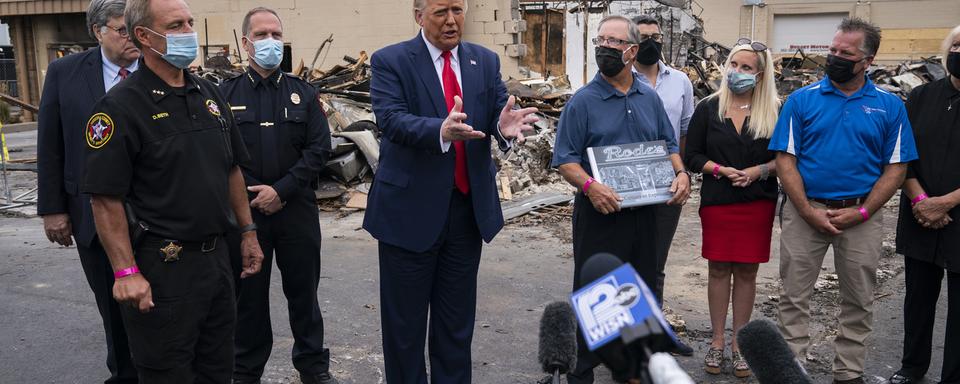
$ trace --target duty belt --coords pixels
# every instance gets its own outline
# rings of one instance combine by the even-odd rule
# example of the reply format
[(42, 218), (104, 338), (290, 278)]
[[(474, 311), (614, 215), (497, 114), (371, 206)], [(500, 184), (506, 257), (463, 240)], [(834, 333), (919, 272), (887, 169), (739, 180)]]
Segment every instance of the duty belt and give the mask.
[(143, 249), (156, 249), (158, 253), (164, 262), (173, 262), (178, 261), (184, 252), (190, 252), (199, 251), (203, 253), (209, 253), (216, 249), (218, 241), (222, 235), (213, 235), (203, 240), (195, 241), (183, 241), (150, 234), (148, 234), (138, 248)]

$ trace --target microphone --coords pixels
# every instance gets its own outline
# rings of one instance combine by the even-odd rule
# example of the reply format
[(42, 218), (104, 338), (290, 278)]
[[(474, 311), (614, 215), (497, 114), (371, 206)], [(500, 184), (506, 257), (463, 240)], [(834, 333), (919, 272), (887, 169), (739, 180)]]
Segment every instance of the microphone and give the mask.
[(599, 279), (605, 275), (616, 269), (624, 264), (622, 260), (612, 254), (606, 253), (598, 253), (587, 259), (582, 268), (579, 283), (579, 287), (583, 287)]
[(669, 353), (659, 352), (652, 355), (649, 360), (648, 369), (653, 384), (694, 384), (694, 382), (686, 372), (680, 368), (675, 359)]
[(737, 335), (737, 340), (741, 348), (741, 352), (757, 380), (761, 384), (783, 383), (788, 384), (813, 384), (812, 380), (797, 360), (777, 328), (770, 320), (753, 320), (740, 329)]
[(646, 366), (647, 359), (655, 352), (668, 351), (675, 347), (676, 338), (660, 311), (650, 290), (630, 264), (625, 264), (617, 257), (607, 253), (600, 253), (592, 256), (584, 263), (578, 283), (581, 287), (572, 294), (570, 299), (579, 324), (582, 336), (587, 346), (611, 372), (614, 380), (621, 382), (637, 378), (650, 382)]
[(545, 373), (553, 374), (553, 384), (560, 384), (560, 375), (572, 371), (576, 363), (577, 342), (576, 337), (576, 318), (572, 308), (567, 302), (559, 301), (550, 304), (546, 307), (540, 322), (538, 359)]

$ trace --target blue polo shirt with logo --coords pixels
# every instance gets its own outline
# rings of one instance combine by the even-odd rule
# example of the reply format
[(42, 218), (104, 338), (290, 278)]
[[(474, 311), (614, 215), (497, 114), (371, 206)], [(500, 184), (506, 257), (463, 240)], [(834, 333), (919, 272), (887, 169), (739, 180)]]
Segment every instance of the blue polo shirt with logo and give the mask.
[(885, 165), (908, 162), (918, 158), (911, 127), (903, 102), (896, 96), (876, 87), (869, 79), (859, 91), (849, 97), (833, 86), (827, 76), (821, 81), (802, 88), (790, 95), (782, 110), (769, 146), (769, 150), (789, 153), (797, 157), (797, 165), (808, 197), (835, 200), (867, 196), (881, 175)]

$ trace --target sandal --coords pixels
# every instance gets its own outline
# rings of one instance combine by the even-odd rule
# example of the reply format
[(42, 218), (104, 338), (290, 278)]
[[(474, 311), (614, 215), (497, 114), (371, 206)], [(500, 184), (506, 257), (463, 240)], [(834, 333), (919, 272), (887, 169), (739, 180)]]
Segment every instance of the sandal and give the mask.
[(739, 351), (732, 352), (733, 372), (735, 377), (741, 378), (745, 378), (751, 376), (751, 371), (746, 361), (742, 355)]
[(706, 354), (704, 358), (705, 371), (710, 374), (716, 375), (721, 373), (721, 368), (724, 360), (723, 349), (720, 349), (711, 347)]

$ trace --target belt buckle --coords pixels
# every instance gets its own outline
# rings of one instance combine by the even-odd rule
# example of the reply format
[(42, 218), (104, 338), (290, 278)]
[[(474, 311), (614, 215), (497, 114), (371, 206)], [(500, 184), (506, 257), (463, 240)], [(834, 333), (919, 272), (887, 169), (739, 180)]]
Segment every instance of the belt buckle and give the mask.
[(163, 240), (169, 244), (159, 249), (160, 254), (163, 257), (162, 261), (166, 263), (175, 262), (180, 260), (180, 254), (183, 248), (180, 244), (180, 242), (175, 240)]

